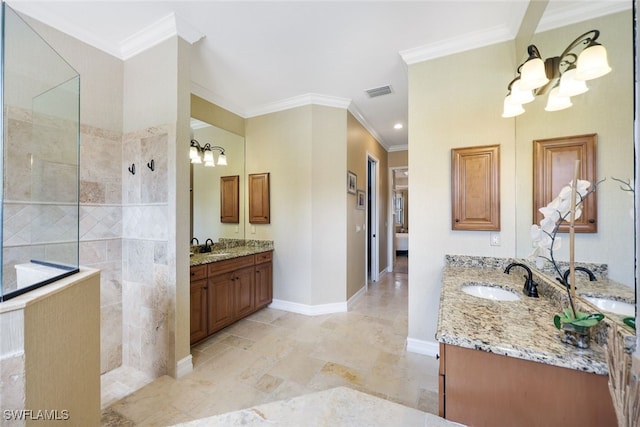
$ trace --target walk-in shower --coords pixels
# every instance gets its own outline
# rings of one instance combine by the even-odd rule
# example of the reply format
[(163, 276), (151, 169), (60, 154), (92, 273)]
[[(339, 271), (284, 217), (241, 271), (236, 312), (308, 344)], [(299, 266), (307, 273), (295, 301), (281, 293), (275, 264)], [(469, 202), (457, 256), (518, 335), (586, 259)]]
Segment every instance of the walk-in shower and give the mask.
[(2, 2), (2, 32), (0, 52), (1, 74), (0, 92), (3, 104), (2, 117), (2, 157), (0, 161), (2, 177), (0, 212), (2, 219), (1, 235), (2, 239), (0, 301), (9, 299), (79, 271), (79, 193), (80, 75), (13, 10)]

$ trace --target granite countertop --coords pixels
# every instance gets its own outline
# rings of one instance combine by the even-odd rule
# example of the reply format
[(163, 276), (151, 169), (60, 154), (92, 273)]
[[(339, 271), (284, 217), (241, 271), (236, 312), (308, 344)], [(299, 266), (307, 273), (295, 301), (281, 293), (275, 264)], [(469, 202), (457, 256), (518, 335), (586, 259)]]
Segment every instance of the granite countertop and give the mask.
[[(447, 265), (444, 270), (442, 284), (438, 323), (436, 338), (439, 342), (467, 348), (480, 350), (541, 363), (604, 375), (608, 373), (605, 349), (592, 340), (590, 349), (582, 349), (562, 343), (559, 337), (559, 332), (553, 324), (553, 316), (561, 311), (556, 296), (544, 285), (538, 287), (540, 298), (532, 298), (525, 296), (522, 292), (525, 271), (520, 267), (514, 267), (509, 274), (503, 273), (502, 269)], [(489, 284), (512, 291), (521, 297), (519, 301), (493, 301), (469, 295), (462, 291), (463, 285), (470, 284)]]
[(221, 239), (211, 246), (211, 252), (197, 252), (202, 249), (202, 245), (198, 246), (191, 246), (190, 266), (196, 266), (240, 257), (260, 253), (274, 251), (273, 241), (247, 240)]

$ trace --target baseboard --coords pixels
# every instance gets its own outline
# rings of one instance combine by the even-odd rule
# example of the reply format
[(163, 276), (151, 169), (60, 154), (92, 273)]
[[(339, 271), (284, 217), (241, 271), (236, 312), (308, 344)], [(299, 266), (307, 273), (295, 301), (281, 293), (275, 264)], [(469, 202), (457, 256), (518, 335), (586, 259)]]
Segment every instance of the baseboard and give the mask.
[(297, 313), (311, 316), (336, 313), (344, 312), (348, 312), (348, 303), (346, 302), (335, 303), (315, 305), (311, 305), (303, 304), (282, 300), (273, 299), (272, 303), (268, 306), (272, 308)]
[(191, 373), (193, 370), (193, 366), (192, 357), (190, 353), (189, 355), (178, 361), (176, 367), (176, 379), (179, 379), (187, 374)]
[(354, 294), (347, 302), (347, 307), (350, 308), (361, 296), (365, 294), (366, 290), (364, 285), (363, 287)]
[(407, 342), (407, 351), (434, 357), (438, 356), (439, 350), (439, 343), (435, 342), (420, 340), (407, 337), (406, 344)]

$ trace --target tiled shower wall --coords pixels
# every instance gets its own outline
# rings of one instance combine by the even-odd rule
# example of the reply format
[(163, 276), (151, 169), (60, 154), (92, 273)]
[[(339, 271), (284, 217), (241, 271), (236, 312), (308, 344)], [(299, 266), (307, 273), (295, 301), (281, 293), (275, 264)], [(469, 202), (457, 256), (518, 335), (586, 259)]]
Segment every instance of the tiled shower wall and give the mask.
[[(168, 373), (173, 345), (171, 325), (174, 314), (175, 298), (175, 286), (168, 258), (169, 223), (168, 202), (168, 145), (170, 128), (160, 126), (126, 134), (123, 138), (123, 237), (122, 241), (123, 261), (123, 364), (140, 370), (154, 378)], [(135, 175), (127, 170), (135, 163)], [(149, 167), (153, 159), (154, 171)]]
[[(123, 364), (140, 370), (155, 378), (167, 373), (172, 362), (173, 336), (172, 324), (175, 313), (175, 274), (170, 270), (176, 266), (168, 259), (169, 224), (168, 205), (168, 147), (169, 135), (175, 136), (175, 131), (166, 126), (159, 126), (123, 135), (119, 133), (82, 124), (81, 129), (80, 172), (80, 222), (79, 226), (80, 248), (79, 265), (101, 269), (100, 311), (101, 373), (114, 369)], [(12, 258), (21, 259), (20, 252), (26, 250), (25, 241), (20, 245), (20, 231), (33, 217), (24, 213), (24, 207), (29, 201), (28, 194), (18, 195), (22, 188), (14, 186), (9, 194), (14, 194), (13, 202), (4, 209), (5, 242), (4, 261), (9, 262)], [(28, 138), (32, 128), (30, 113), (15, 109), (7, 122), (8, 132)], [(128, 170), (134, 163), (136, 174), (131, 174)], [(28, 170), (28, 164), (14, 170)], [(59, 209), (63, 223), (65, 209)], [(153, 171), (146, 165), (153, 160)], [(14, 268), (5, 268), (5, 272), (12, 272)], [(55, 250), (56, 243), (48, 245)], [(56, 230), (48, 230), (49, 235)]]
[[(101, 269), (101, 373), (122, 365), (122, 251), (121, 247), (122, 225), (122, 139), (120, 133), (83, 125), (81, 129), (80, 172), (80, 188), (79, 261), (80, 265)], [(75, 257), (75, 249), (69, 249), (67, 241), (72, 237), (65, 234), (69, 221), (75, 222), (75, 205), (41, 205), (34, 209), (31, 205), (31, 166), (27, 163), (28, 157), (15, 151), (29, 149), (34, 130), (31, 112), (10, 106), (6, 111), (9, 149), (14, 150), (12, 157), (19, 160), (7, 165), (5, 180), (6, 188), (3, 218), (3, 286), (15, 286), (15, 263), (41, 254), (44, 259), (64, 259), (65, 253)], [(35, 248), (31, 246), (33, 228), (31, 223), (37, 220), (38, 215), (46, 215), (49, 223), (53, 217), (61, 227), (52, 226), (38, 231), (38, 237), (48, 243)], [(47, 137), (40, 138), (40, 143), (53, 154), (59, 145), (47, 132)], [(45, 181), (55, 188), (56, 171)]]
[(101, 345), (101, 374), (116, 368), (122, 364), (122, 188), (122, 139), (120, 133), (97, 128), (82, 124), (81, 128), (80, 175), (80, 265), (101, 269), (100, 298), (101, 311), (100, 315)]

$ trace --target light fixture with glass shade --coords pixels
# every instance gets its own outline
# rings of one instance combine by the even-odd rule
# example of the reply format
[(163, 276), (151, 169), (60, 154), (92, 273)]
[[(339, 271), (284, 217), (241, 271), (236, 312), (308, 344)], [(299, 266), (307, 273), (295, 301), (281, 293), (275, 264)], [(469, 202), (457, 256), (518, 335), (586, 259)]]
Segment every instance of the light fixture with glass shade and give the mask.
[[(570, 97), (589, 91), (585, 81), (603, 76), (611, 71), (608, 61), (606, 49), (596, 41), (600, 34), (599, 30), (590, 30), (577, 38), (558, 56), (548, 58), (543, 61), (536, 45), (529, 45), (527, 49), (528, 57), (526, 61), (517, 68), (517, 76), (508, 84), (508, 93), (505, 98), (502, 117), (514, 117), (525, 112), (522, 105), (532, 101), (539, 95), (549, 94), (545, 111), (558, 111), (573, 106)], [(572, 51), (581, 45), (586, 46), (578, 56)]]
[(227, 160), (224, 148), (219, 146), (213, 146), (207, 142), (203, 147), (196, 139), (191, 139), (190, 144), (190, 158), (192, 164), (201, 164), (204, 162), (204, 167), (215, 167), (216, 164), (214, 158), (213, 151), (219, 151), (218, 160), (217, 165), (227, 165)]

